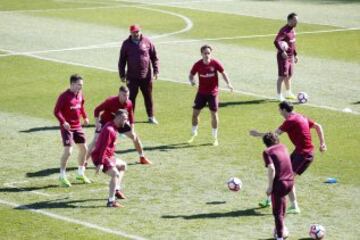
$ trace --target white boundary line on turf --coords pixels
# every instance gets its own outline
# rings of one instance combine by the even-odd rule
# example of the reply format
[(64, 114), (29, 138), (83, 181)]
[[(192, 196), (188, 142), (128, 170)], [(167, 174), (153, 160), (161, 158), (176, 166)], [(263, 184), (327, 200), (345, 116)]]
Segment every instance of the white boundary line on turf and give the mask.
[[(44, 57), (30, 54), (22, 54), (22, 56), (26, 56), (42, 60), (60, 63), (69, 65), (73, 65), (83, 67), (101, 70), (110, 72), (114, 72), (117, 73), (118, 71), (114, 69), (107, 68), (84, 64), (67, 61), (55, 59), (53, 58)], [(340, 109), (333, 107), (321, 105), (319, 105), (307, 103), (306, 105), (308, 106), (326, 109), (338, 112), (347, 113), (355, 115), (360, 115), (360, 113), (358, 112), (353, 111), (349, 112), (345, 112), (341, 109)], [(265, 98), (265, 99), (274, 100), (275, 98), (259, 94), (244, 91), (238, 90), (234, 90), (235, 93), (238, 93), (250, 96)], [(161, 78), (162, 81), (172, 82), (180, 84), (189, 84), (185, 82), (181, 82), (166, 78)], [(8, 50), (4, 49), (0, 49), (0, 51), (15, 53), (15, 52)], [(228, 89), (221, 88), (219, 89), (227, 91), (226, 90)]]
[[(119, 48), (119, 42), (108, 42), (106, 43), (98, 44), (79, 47), (68, 48), (58, 49), (54, 49), (34, 51), (24, 52), (15, 52), (3, 54), (0, 54), (0, 58), (3, 57), (18, 55), (39, 54), (45, 53), (56, 52), (70, 51), (83, 50), (98, 49), (115, 48)], [(232, 40), (239, 39), (249, 39), (264, 38), (274, 36), (277, 34), (261, 34), (259, 35), (248, 35), (229, 37), (210, 38), (198, 39), (179, 40), (163, 41), (158, 42), (155, 44), (169, 44), (188, 43), (208, 41)], [(360, 30), (360, 28), (350, 28), (346, 29), (322, 30), (316, 31), (300, 32), (296, 34), (298, 35), (318, 34), (325, 33), (341, 32), (352, 31), (356, 31)], [(177, 34), (181, 32), (185, 32), (185, 29), (190, 28), (190, 26), (179, 31), (171, 33), (167, 33), (172, 35)], [(164, 35), (160, 35), (152, 37), (155, 38), (165, 37)], [(8, 52), (10, 51), (5, 50)]]
[(112, 234), (123, 237), (136, 240), (146, 240), (145, 238), (138, 236), (129, 234), (123, 231), (118, 230), (114, 230), (109, 228), (104, 227), (91, 223), (68, 217), (53, 213), (43, 210), (26, 207), (16, 203), (0, 199), (0, 204), (1, 204), (13, 207), (44, 215), (48, 217), (67, 222), (72, 223), (83, 226), (89, 228)]

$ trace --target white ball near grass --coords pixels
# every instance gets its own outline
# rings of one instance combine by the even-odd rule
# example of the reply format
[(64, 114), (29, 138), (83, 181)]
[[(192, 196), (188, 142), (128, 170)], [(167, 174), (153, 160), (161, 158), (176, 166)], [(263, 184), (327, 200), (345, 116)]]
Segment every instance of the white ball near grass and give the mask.
[(319, 240), (324, 238), (325, 236), (325, 229), (322, 225), (318, 224), (313, 224), (310, 226), (309, 235), (312, 239)]
[(242, 181), (238, 178), (236, 177), (231, 177), (227, 182), (228, 189), (232, 191), (236, 192), (240, 190), (241, 190), (242, 185)]
[(308, 98), (309, 98), (307, 93), (303, 92), (299, 92), (297, 95), (297, 98), (298, 102), (302, 104), (308, 102)]

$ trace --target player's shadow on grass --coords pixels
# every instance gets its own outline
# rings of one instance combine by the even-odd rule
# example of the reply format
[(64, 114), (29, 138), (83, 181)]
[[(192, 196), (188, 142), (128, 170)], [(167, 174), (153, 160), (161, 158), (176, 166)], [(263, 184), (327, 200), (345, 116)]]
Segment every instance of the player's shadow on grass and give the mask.
[(264, 214), (260, 212), (256, 211), (257, 210), (261, 208), (249, 208), (251, 209), (240, 210), (228, 212), (206, 213), (190, 215), (164, 215), (161, 217), (167, 219), (182, 218), (186, 220), (191, 220), (209, 218), (214, 218), (231, 217), (250, 216), (262, 216), (267, 215), (269, 214)]
[(272, 102), (276, 100), (266, 99), (256, 99), (258, 100), (241, 101), (222, 102), (219, 103), (219, 106), (220, 108), (229, 106), (238, 105), (248, 105), (257, 104), (261, 104), (269, 102)]
[(355, 104), (360, 104), (360, 101), (356, 101), (358, 102), (354, 102), (351, 104), (357, 105)]
[[(46, 126), (44, 127), (37, 127), (24, 130), (20, 130), (19, 132), (22, 133), (30, 133), (37, 132), (48, 131), (52, 131), (59, 130), (60, 128), (60, 126)], [(82, 127), (86, 128), (94, 128), (95, 126), (96, 125), (94, 125), (90, 124)]]
[(2, 192), (13, 193), (24, 192), (28, 192), (33, 191), (46, 189), (53, 188), (57, 188), (60, 186), (58, 185), (51, 184), (49, 185), (37, 187), (21, 187), (17, 186), (11, 187), (0, 188), (0, 193)]
[[(32, 178), (33, 177), (44, 177), (59, 173), (59, 168), (47, 168), (49, 169), (45, 169), (34, 172), (30, 172), (26, 173), (26, 177)], [(69, 173), (69, 171), (74, 171), (78, 169), (77, 167), (70, 167), (66, 169)], [(88, 167), (85, 169), (96, 169), (93, 167)]]
[[(107, 206), (103, 203), (107, 200), (103, 198), (101, 199), (92, 199), (72, 200), (66, 200), (67, 198), (63, 199), (59, 199), (37, 202), (30, 204), (22, 205), (15, 208), (16, 209), (22, 210), (33, 209), (51, 209), (70, 208), (98, 208), (105, 207)], [(90, 202), (102, 202), (98, 204), (87, 205), (83, 205), (80, 203), (87, 203)]]
[[(179, 143), (176, 143), (174, 144), (170, 144), (160, 145), (156, 146), (144, 147), (144, 151), (162, 151), (166, 152), (172, 150), (178, 149), (193, 148), (199, 147), (212, 146), (212, 144), (211, 143), (197, 144)], [(134, 149), (128, 149), (124, 150), (119, 150), (115, 152), (118, 154), (122, 154), (134, 152), (137, 151)]]

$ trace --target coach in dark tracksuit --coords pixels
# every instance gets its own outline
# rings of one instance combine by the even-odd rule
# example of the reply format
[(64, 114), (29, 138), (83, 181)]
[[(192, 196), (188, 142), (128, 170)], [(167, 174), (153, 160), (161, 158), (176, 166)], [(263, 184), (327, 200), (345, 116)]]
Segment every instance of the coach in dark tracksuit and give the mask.
[[(118, 68), (121, 81), (126, 82), (130, 92), (130, 99), (132, 102), (135, 111), (135, 102), (139, 87), (143, 95), (149, 123), (158, 124), (158, 123), (154, 116), (154, 110), (152, 94), (152, 81), (157, 79), (159, 71), (159, 62), (154, 44), (146, 37), (141, 34), (141, 28), (137, 25), (132, 25), (130, 28), (130, 36), (122, 44), (118, 65)], [(126, 65), (127, 69), (125, 70)]]

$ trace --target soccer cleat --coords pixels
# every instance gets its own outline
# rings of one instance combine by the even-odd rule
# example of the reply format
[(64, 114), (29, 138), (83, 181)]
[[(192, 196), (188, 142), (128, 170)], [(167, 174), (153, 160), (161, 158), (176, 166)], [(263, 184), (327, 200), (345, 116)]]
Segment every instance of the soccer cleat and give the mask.
[(288, 208), (286, 212), (288, 214), (300, 214), (301, 212), (300, 208), (298, 207), (296, 207), (296, 208), (292, 206)]
[(66, 177), (59, 177), (59, 181), (61, 186), (64, 187), (71, 187), (72, 185), (71, 184)]
[(125, 207), (122, 205), (116, 201), (108, 201), (107, 203), (107, 207), (120, 208)]
[(139, 160), (140, 164), (152, 164), (152, 162), (148, 159), (145, 157), (140, 157), (140, 162)]
[(191, 143), (195, 140), (195, 138), (198, 134), (198, 133), (197, 131), (193, 132), (191, 138), (186, 142), (190, 144)]
[(80, 181), (85, 184), (90, 184), (91, 182), (91, 180), (84, 175), (77, 175), (76, 178), (76, 180)]
[(287, 94), (285, 98), (289, 100), (295, 100), (296, 98), (296, 96), (292, 93), (288, 93), (290, 94)]
[(218, 139), (214, 139), (213, 146), (218, 146), (219, 144)]
[(119, 199), (127, 199), (127, 198), (124, 194), (124, 193), (119, 190), (116, 190), (115, 195), (116, 198)]
[(156, 119), (155, 117), (149, 117), (148, 119), (148, 123), (158, 125), (159, 123)]
[(271, 206), (271, 201), (268, 200), (270, 199), (265, 199), (261, 201), (261, 203), (260, 201), (258, 205), (262, 208), (266, 208)]

